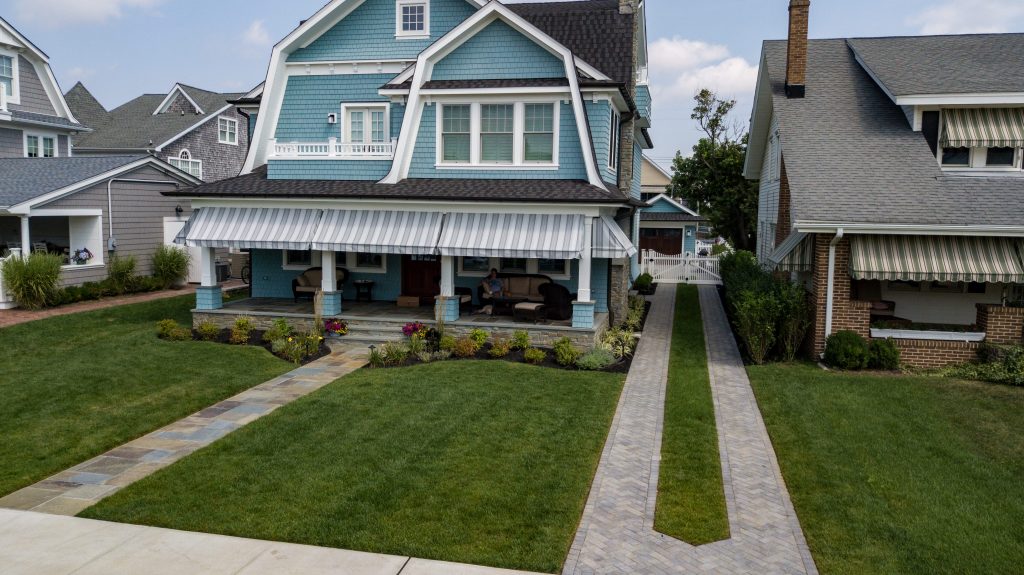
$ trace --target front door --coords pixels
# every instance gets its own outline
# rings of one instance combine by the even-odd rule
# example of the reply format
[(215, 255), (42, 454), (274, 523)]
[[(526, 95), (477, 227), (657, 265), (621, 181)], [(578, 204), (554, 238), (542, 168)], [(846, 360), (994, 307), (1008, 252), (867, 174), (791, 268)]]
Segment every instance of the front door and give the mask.
[(440, 257), (432, 255), (407, 255), (402, 258), (402, 295), (421, 298), (421, 304), (432, 305), (434, 297), (440, 294), (440, 286), (441, 266)]

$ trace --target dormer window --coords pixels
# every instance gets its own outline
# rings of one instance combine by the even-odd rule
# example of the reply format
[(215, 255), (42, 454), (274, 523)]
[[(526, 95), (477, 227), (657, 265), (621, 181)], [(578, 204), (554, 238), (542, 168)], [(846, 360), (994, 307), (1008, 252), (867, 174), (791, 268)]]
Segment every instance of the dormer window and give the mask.
[(944, 169), (997, 172), (1017, 171), (1021, 169), (1021, 151), (1024, 147), (1024, 108), (953, 108), (942, 110), (940, 163)]
[(396, 0), (396, 37), (403, 38), (424, 38), (429, 36), (429, 0)]
[(8, 56), (0, 55), (0, 88), (2, 86), (8, 97), (13, 97), (14, 93), (14, 61), (12, 57)]
[(967, 147), (948, 147), (943, 149), (942, 154), (942, 165), (948, 167), (971, 167), (971, 149)]

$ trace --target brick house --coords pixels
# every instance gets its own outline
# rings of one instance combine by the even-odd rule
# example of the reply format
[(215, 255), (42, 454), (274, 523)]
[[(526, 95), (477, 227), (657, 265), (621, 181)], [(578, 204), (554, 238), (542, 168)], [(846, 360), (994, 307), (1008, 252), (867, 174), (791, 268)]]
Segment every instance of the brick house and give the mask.
[(74, 143), (74, 154), (80, 156), (151, 154), (205, 181), (215, 181), (237, 176), (247, 155), (250, 141), (248, 119), (231, 102), (240, 98), (245, 94), (212, 92), (177, 83), (167, 94), (144, 94), (108, 112), (80, 81), (66, 93), (65, 97), (72, 111), (92, 128), (92, 132), (79, 136)]
[[(651, 148), (644, 2), (620, 0), (515, 4), (477, 0), (332, 0), (274, 47), (265, 85), (233, 102), (253, 118), (253, 141), (241, 176), (173, 193), (191, 199), (197, 210), (181, 241), (201, 248), (208, 261), (217, 246), (252, 250), (253, 302), (222, 305), (212, 276), (201, 287), (195, 317), (216, 318), (268, 309), (274, 300), (298, 298), (294, 282), (307, 282), (310, 268), (330, 314), (350, 319), (368, 313), (365, 298), (403, 308), (373, 307), (375, 317), (440, 317), (455, 326), (471, 326), (467, 306), (490, 307), (478, 290), (492, 268), (522, 297), (547, 308), (541, 324), (550, 332), (593, 342), (595, 334), (624, 313), (638, 244), (642, 150)], [(221, 229), (233, 228), (231, 235), (215, 234), (218, 218), (227, 218)], [(257, 230), (267, 217), (283, 225)]]
[(805, 283), (815, 312), (807, 351), (820, 355), (829, 334), (850, 329), (866, 337), (893, 338), (910, 366), (934, 366), (971, 360), (982, 343), (1020, 343), (1024, 336), (1024, 265), (1021, 258), (1024, 233), (1024, 173), (1024, 74), (1000, 66), (1005, 54), (1024, 54), (1024, 34), (808, 40), (809, 0), (791, 0), (789, 40), (764, 42), (745, 174), (760, 180), (758, 258), (767, 266)]

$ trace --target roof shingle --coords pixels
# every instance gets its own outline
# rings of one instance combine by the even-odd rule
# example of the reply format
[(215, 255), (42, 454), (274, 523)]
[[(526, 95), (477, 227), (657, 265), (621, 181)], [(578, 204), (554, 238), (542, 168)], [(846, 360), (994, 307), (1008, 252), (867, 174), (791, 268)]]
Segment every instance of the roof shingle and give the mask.
[(8, 158), (0, 159), (0, 172), (6, 177), (0, 178), (0, 206), (8, 207), (22, 203), (50, 192), (55, 191), (148, 157), (144, 155), (128, 156), (74, 157), (44, 158)]

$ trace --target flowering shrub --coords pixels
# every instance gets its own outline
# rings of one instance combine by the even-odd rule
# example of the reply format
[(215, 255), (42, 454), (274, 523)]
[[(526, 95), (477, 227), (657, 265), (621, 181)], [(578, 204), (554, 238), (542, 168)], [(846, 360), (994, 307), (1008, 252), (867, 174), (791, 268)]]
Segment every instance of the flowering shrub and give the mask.
[(327, 334), (339, 336), (343, 336), (348, 334), (348, 327), (346, 323), (340, 320), (334, 319), (329, 319), (324, 324), (324, 329)]
[(319, 351), (321, 343), (324, 338), (316, 333), (310, 333), (308, 334), (300, 334), (276, 340), (272, 344), (272, 351), (296, 364), (300, 364), (306, 358), (314, 355)]
[(89, 262), (94, 256), (92, 252), (86, 248), (82, 247), (84, 248), (77, 250), (76, 249), (70, 258), (71, 262), (76, 265), (83, 265)]
[(426, 325), (420, 322), (411, 322), (403, 326), (402, 331), (405, 336), (411, 338), (418, 338), (422, 339), (427, 336), (429, 329)]

